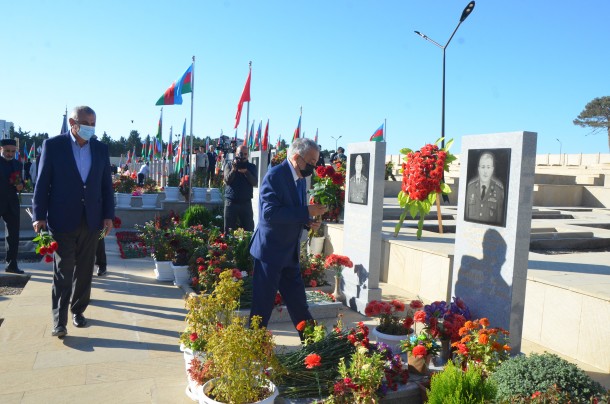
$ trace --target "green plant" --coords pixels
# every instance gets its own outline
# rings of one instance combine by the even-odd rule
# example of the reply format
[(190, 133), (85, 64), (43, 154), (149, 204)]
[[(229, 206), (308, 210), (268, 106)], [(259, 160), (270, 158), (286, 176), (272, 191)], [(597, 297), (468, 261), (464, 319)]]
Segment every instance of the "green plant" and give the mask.
[(211, 394), (216, 401), (231, 403), (252, 403), (267, 397), (271, 393), (268, 389), (267, 368), (278, 369), (279, 363), (274, 352), (275, 346), (272, 335), (266, 328), (260, 326), (260, 316), (253, 316), (248, 327), (248, 318), (239, 316), (235, 314), (228, 325), (217, 330), (209, 336), (207, 343), (207, 351), (213, 361), (211, 368), (212, 373), (215, 378)]
[(570, 363), (554, 354), (546, 353), (527, 356), (522, 355), (514, 357), (500, 365), (490, 377), (496, 381), (498, 387), (497, 398), (501, 400), (510, 400), (516, 397), (530, 397), (537, 392), (544, 392), (556, 386), (560, 391), (567, 393), (574, 402), (588, 402), (595, 395), (608, 394), (601, 385), (593, 380), (574, 364)]
[(191, 205), (184, 213), (182, 219), (181, 224), (184, 228), (196, 225), (202, 225), (205, 227), (209, 226), (214, 219), (212, 212), (202, 205)]
[(152, 257), (158, 261), (168, 261), (174, 258), (174, 250), (170, 244), (173, 238), (175, 231), (175, 227), (171, 226), (165, 227), (159, 226), (157, 221), (150, 221), (142, 225), (135, 225), (136, 230), (146, 246), (150, 249)]
[(153, 194), (158, 193), (158, 191), (157, 182), (153, 179), (149, 177), (145, 179), (142, 187), (144, 195), (145, 194)]
[(449, 361), (443, 371), (434, 375), (431, 380), (430, 388), (427, 392), (429, 404), (457, 404), (484, 403), (492, 401), (496, 395), (496, 387), (494, 381), (485, 378), (480, 368), (471, 366), (464, 372)]
[(384, 377), (384, 359), (381, 353), (377, 352), (371, 352), (364, 346), (359, 346), (352, 355), (348, 363), (346, 363), (345, 358), (341, 358), (338, 368), (340, 375), (342, 379), (335, 383), (333, 394), (328, 402), (337, 404), (368, 403), (376, 403), (379, 398), (378, 391)]
[(137, 184), (135, 180), (129, 176), (124, 175), (120, 175), (113, 183), (113, 187), (115, 192), (119, 193), (130, 194), (136, 189)]
[(167, 186), (170, 187), (178, 187), (180, 183), (180, 179), (178, 174), (176, 173), (171, 173), (168, 175), (167, 182)]

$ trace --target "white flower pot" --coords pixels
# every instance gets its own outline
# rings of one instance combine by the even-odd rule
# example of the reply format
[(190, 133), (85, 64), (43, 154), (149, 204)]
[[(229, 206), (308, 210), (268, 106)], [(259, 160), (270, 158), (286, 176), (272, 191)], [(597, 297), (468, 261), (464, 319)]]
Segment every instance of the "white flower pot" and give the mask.
[(312, 237), (309, 241), (308, 248), (309, 246), (309, 253), (312, 254), (322, 254), (324, 249), (324, 247), (325, 237)]
[(179, 187), (170, 187), (168, 186), (164, 188), (165, 196), (165, 201), (171, 202), (175, 202), (179, 200)]
[(154, 271), (155, 275), (155, 279), (159, 281), (165, 281), (165, 282), (174, 280), (174, 275), (173, 271), (171, 267), (171, 261), (160, 261), (154, 260), (155, 264), (155, 268)]
[(192, 202), (206, 202), (207, 188), (198, 187), (194, 187), (192, 188), (193, 192), (193, 198)]
[(175, 266), (172, 262), (171, 266), (173, 273), (174, 281), (174, 285), (178, 286), (183, 285), (188, 285), (191, 283), (191, 279), (188, 266)]
[(408, 334), (400, 335), (395, 335), (385, 334), (378, 331), (376, 326), (372, 332), (375, 337), (377, 342), (382, 342), (389, 346), (392, 350), (392, 354), (402, 354), (402, 351), (400, 347), (400, 341), (408, 339)]
[(185, 391), (186, 395), (193, 401), (197, 402), (199, 397), (198, 390), (199, 386), (196, 381), (191, 378), (188, 372), (191, 365), (191, 361), (195, 358), (202, 362), (206, 362), (206, 357), (205, 353), (197, 351), (193, 351), (181, 344), (180, 348), (183, 353), (184, 358), (185, 362), (185, 369), (188, 383), (187, 387)]
[(116, 198), (117, 202), (116, 207), (119, 208), (131, 208), (131, 194), (120, 193), (116, 193)]
[(142, 194), (142, 208), (145, 209), (155, 209), (157, 206), (157, 202), (158, 194), (154, 193), (155, 194)]
[[(213, 386), (216, 379), (213, 379), (198, 387), (199, 401), (200, 404), (222, 404), (222, 402), (217, 401), (207, 396), (207, 395), (211, 390)], [(268, 397), (262, 400), (260, 400), (251, 404), (270, 404), (274, 403), (275, 399), (279, 394), (277, 387), (270, 381), (268, 381), (268, 384), (273, 393)]]

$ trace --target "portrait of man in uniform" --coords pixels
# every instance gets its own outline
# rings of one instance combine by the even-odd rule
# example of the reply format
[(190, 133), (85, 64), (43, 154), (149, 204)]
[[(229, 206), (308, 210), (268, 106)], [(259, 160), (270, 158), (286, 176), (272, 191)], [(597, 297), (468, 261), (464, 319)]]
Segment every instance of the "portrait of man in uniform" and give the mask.
[(368, 204), (368, 185), (369, 167), (370, 153), (362, 153), (358, 154), (354, 154), (350, 155), (349, 185), (348, 198), (348, 202), (351, 203), (366, 205)]
[(467, 182), (464, 220), (467, 221), (505, 227), (506, 219), (505, 203), (509, 176), (510, 158), (510, 148), (505, 149), (475, 150), (468, 150), (468, 159)]

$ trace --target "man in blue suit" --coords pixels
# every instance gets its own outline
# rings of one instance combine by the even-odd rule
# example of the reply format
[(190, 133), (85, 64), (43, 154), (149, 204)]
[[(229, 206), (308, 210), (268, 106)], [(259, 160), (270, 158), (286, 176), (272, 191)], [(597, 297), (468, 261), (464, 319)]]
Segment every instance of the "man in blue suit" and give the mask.
[(300, 241), (302, 230), (309, 227), (317, 231), (321, 222), (311, 219), (326, 212), (326, 207), (318, 204), (306, 205), (305, 177), (311, 176), (319, 156), (319, 150), (317, 145), (312, 139), (300, 138), (293, 141), (288, 151), (287, 160), (269, 170), (264, 179), (259, 192), (259, 221), (253, 237), (250, 252), (254, 259), (253, 294), (250, 316), (262, 316), (262, 325), (266, 327), (273, 309), (275, 296), (278, 290), (285, 302), (292, 321), (295, 326), (301, 321), (313, 318), (309, 312), (299, 266)]
[(48, 228), (58, 245), (54, 258), (54, 271), (52, 295), (52, 309), (54, 326), (52, 335), (63, 338), (67, 333), (68, 308), (72, 313), (72, 322), (77, 327), (84, 327), (87, 321), (83, 314), (89, 304), (96, 247), (102, 230), (105, 236), (112, 228), (114, 215), (114, 200), (108, 150), (107, 146), (91, 137), (95, 134), (96, 114), (90, 107), (81, 106), (74, 109), (69, 120), (70, 128), (68, 132), (44, 141), (41, 154), (37, 180), (33, 200), (33, 226), (36, 232)]

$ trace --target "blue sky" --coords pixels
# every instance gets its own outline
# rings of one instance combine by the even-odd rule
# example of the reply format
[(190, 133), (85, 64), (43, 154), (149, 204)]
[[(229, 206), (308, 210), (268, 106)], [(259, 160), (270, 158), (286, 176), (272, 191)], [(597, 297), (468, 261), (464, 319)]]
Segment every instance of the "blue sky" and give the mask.
[[(291, 137), (303, 106), (302, 129), (309, 138), (319, 129), (319, 140), (324, 148), (334, 149), (336, 137), (341, 145), (365, 140), (387, 119), (388, 154), (405, 147), (417, 148), (440, 137), (442, 51), (413, 33), (415, 29), (444, 45), (457, 24), (467, 0), (387, 1), (312, 0), (307, 2), (281, 1), (27, 1), (4, 3), (0, 43), (4, 58), (0, 68), (0, 116), (26, 131), (58, 134), (64, 109), (85, 103), (96, 109), (98, 134), (105, 131), (116, 139), (135, 128), (142, 134), (155, 134), (160, 110), (154, 104), (168, 86), (183, 74), (195, 54), (194, 135), (233, 134), (236, 107), (248, 73), (248, 61), (253, 61), (250, 119), (270, 121), (271, 142)], [(462, 135), (528, 130), (538, 132), (538, 153), (559, 153), (560, 142), (564, 153), (608, 153), (607, 134), (588, 136), (589, 130), (572, 125), (572, 121), (592, 98), (610, 95), (609, 1), (478, 0), (474, 11), (461, 26), (446, 52), (446, 134), (456, 140), (453, 151), (459, 153)], [(164, 138), (168, 139), (170, 126), (179, 131), (185, 118), (190, 118), (190, 95), (181, 106), (164, 106)], [(246, 130), (244, 110), (239, 136)]]

